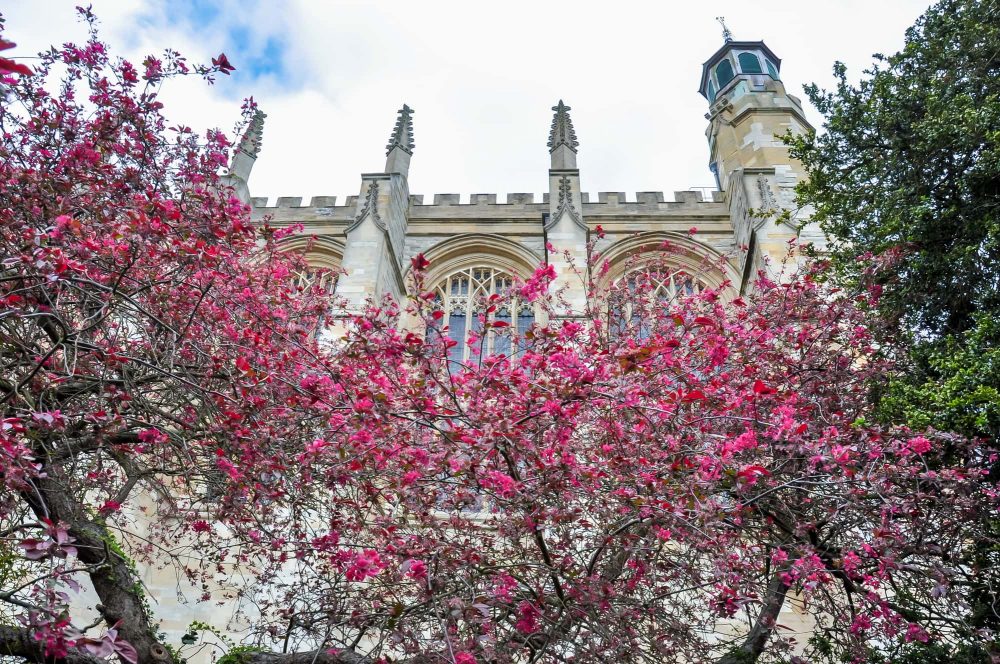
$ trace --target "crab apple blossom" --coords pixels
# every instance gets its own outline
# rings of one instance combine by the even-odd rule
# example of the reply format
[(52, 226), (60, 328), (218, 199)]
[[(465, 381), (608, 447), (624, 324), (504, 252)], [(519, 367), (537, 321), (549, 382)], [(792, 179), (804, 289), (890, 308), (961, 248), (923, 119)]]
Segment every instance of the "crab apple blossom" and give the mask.
[[(310, 421), (325, 422), (326, 412), (300, 383), (322, 365), (311, 330), (330, 304), (289, 277), (302, 266), (275, 248), (283, 233), (250, 225), (249, 211), (218, 178), (231, 146), (219, 130), (200, 137), (181, 125), (169, 125), (161, 113), (160, 86), (188, 73), (210, 77), (233, 67), (223, 56), (213, 67), (190, 65), (175, 52), (148, 58), (142, 80), (131, 63), (112, 58), (93, 30), (86, 44), (67, 44), (43, 53), (28, 72), (23, 66), (0, 68), (0, 405), (0, 653), (30, 659), (87, 661), (113, 655), (130, 662), (166, 661), (174, 658), (159, 638), (132, 558), (141, 559), (175, 535), (152, 528), (148, 538), (135, 537), (139, 495), (156, 498), (156, 517), (196, 534), (223, 517), (247, 518), (256, 500), (283, 494), (282, 482), (263, 483), (264, 474), (283, 477), (309, 439)], [(81, 583), (93, 588), (100, 600), (98, 611), (75, 615), (70, 608)], [(240, 481), (240, 488), (204, 510), (213, 493)]]
[[(603, 265), (580, 266), (590, 285), (587, 309), (566, 318), (549, 265), (510, 289), (535, 307), (537, 324), (520, 332), (490, 317), (506, 296), (483, 302), (469, 361), (455, 362), (422, 255), (414, 258), (410, 299), (372, 303), (361, 313), (338, 321), (344, 337), (320, 343), (314, 331), (337, 303), (294, 279), (301, 261), (279, 250), (290, 230), (251, 225), (248, 209), (220, 179), (231, 145), (220, 131), (200, 137), (165, 121), (157, 90), (176, 76), (232, 71), (224, 56), (211, 67), (189, 65), (176, 52), (145, 60), (144, 73), (118, 59), (92, 33), (89, 41), (44, 53), (32, 75), (3, 77), (0, 147), (0, 403), (0, 543), (1, 605), (0, 653), (31, 662), (177, 664), (224, 624), (161, 637), (147, 599), (139, 569), (171, 566), (199, 601), (226, 603), (240, 618), (238, 658), (247, 664), (514, 663), (810, 661), (821, 649), (861, 661), (886, 643), (945, 642), (964, 635), (963, 596), (986, 583), (966, 555), (998, 498), (975, 443), (944, 433), (874, 425), (868, 397), (890, 364), (865, 323), (870, 300), (825, 287), (810, 269), (777, 281), (761, 276), (752, 295), (734, 298), (728, 287), (664, 295), (645, 274), (673, 270), (669, 244), (645, 258), (643, 271), (609, 284)], [(483, 354), (488, 338), (510, 335), (509, 354)], [(93, 611), (72, 601), (84, 585), (101, 599)], [(785, 626), (792, 613), (817, 638), (808, 641)]]

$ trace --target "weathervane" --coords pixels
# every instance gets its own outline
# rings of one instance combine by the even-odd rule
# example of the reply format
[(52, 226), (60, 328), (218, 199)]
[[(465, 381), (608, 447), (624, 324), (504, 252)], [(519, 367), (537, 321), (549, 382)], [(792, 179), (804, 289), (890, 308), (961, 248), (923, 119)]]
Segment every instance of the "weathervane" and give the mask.
[(720, 16), (715, 19), (722, 25), (723, 33), (723, 37), (725, 42), (729, 42), (733, 41), (733, 37), (731, 32), (726, 25), (724, 16)]

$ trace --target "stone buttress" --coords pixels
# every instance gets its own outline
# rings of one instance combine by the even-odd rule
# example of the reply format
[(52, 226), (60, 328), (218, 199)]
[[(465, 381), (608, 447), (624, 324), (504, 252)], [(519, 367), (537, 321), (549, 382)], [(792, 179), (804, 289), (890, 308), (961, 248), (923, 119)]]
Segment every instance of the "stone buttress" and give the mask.
[(568, 316), (581, 315), (586, 305), (587, 276), (588, 272), (587, 255), (588, 228), (583, 218), (583, 206), (577, 157), (578, 142), (569, 113), (570, 108), (560, 100), (552, 109), (554, 113), (548, 143), (550, 154), (549, 185), (549, 212), (543, 219), (548, 261), (555, 269), (556, 277), (552, 285), (553, 290), (561, 293), (560, 314)]
[(400, 302), (405, 294), (403, 252), (408, 222), (409, 193), (407, 178), (410, 160), (414, 149), (412, 118), (413, 110), (405, 104), (398, 112), (397, 121), (386, 148), (386, 163), (384, 172), (362, 174), (362, 183), (353, 219), (345, 229), (346, 239), (342, 266), (345, 272), (339, 279), (335, 293), (347, 301), (350, 310), (358, 311), (369, 298), (377, 300), (387, 293)]

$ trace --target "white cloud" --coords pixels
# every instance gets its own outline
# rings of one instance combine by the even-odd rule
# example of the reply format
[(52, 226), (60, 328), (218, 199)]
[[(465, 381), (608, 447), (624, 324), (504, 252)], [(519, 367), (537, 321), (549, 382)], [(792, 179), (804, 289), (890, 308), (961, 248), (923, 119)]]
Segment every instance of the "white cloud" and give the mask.
[[(105, 38), (116, 52), (135, 59), (170, 46), (201, 62), (225, 50), (238, 71), (210, 88), (192, 79), (174, 87), (165, 94), (171, 119), (197, 127), (230, 127), (238, 116), (240, 98), (253, 94), (267, 113), (263, 150), (250, 183), (254, 196), (357, 194), (361, 172), (380, 171), (396, 109), (404, 102), (415, 108), (416, 148), (411, 169), (411, 192), (424, 194), (544, 191), (548, 158), (545, 146), (553, 103), (561, 97), (570, 105), (580, 142), (580, 167), (584, 191), (672, 190), (711, 184), (704, 136), (706, 103), (696, 92), (702, 63), (722, 42), (715, 15), (724, 14), (737, 39), (763, 39), (782, 59), (782, 77), (794, 95), (809, 81), (830, 85), (833, 60), (845, 60), (854, 78), (870, 63), (872, 51), (893, 52), (902, 45), (903, 32), (926, 6), (923, 0), (876, 3), (847, 0), (777, 4), (722, 0), (711, 3), (641, 2), (637, 1), (557, 3), (510, 0), (504, 4), (462, 1), (384, 2), (296, 2), (94, 0)], [(6, 9), (8, 36), (33, 51), (49, 42), (82, 38), (83, 30), (75, 21), (72, 0), (34, 0)], [(268, 39), (281, 41), (279, 72), (252, 77), (252, 65), (260, 65)]]

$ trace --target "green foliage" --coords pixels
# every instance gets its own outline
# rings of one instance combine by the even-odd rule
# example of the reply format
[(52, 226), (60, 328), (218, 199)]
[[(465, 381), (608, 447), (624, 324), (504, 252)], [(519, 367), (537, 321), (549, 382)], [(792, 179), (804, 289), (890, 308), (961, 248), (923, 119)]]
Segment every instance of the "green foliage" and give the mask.
[(898, 651), (887, 655), (883, 654), (873, 654), (868, 660), (869, 664), (990, 664), (991, 660), (987, 651), (977, 644), (964, 645), (954, 648), (932, 643), (925, 644), (915, 643), (906, 645)]
[[(825, 133), (789, 139), (793, 154), (804, 162), (810, 179), (799, 186), (800, 203), (814, 207), (816, 219), (830, 238), (831, 277), (844, 287), (880, 293), (875, 311), (884, 325), (883, 348), (899, 357), (902, 370), (874, 390), (880, 420), (922, 430), (930, 428), (984, 440), (987, 448), (1000, 449), (1000, 59), (1000, 0), (940, 0), (907, 31), (904, 49), (889, 57), (878, 55), (857, 86), (848, 82), (845, 65), (836, 63), (837, 87), (831, 92), (808, 85), (805, 92), (824, 116)], [(878, 662), (986, 662), (974, 633), (966, 632), (967, 646), (954, 651), (939, 645), (913, 645)], [(1000, 600), (994, 592), (968, 595), (971, 608), (965, 619), (970, 627), (1000, 629)], [(963, 562), (986, 576), (1000, 571), (1000, 550), (980, 543)], [(963, 461), (946, 445), (936, 462), (950, 464)], [(998, 533), (1000, 522), (983, 523), (986, 532)]]
[(182, 638), (182, 642), (186, 645), (195, 643), (199, 637), (199, 632), (206, 632), (211, 634), (218, 638), (220, 642), (224, 644), (229, 652), (236, 650), (239, 648), (225, 633), (208, 623), (196, 620), (191, 622), (186, 632)]
[(217, 660), (217, 664), (245, 664), (248, 654), (266, 651), (258, 646), (236, 645), (234, 641), (222, 631), (208, 623), (201, 621), (193, 621), (189, 626), (186, 632), (181, 639), (183, 645), (194, 645), (199, 639), (202, 631), (211, 634), (225, 647), (226, 654)]
[(237, 646), (232, 648), (222, 657), (218, 660), (217, 664), (244, 664), (247, 660), (246, 655), (258, 652), (264, 652), (264, 649), (254, 646)]
[(971, 436), (983, 436), (995, 440), (1000, 438), (1000, 311), (976, 315), (974, 327), (960, 335), (950, 335), (935, 343), (918, 344), (913, 349), (913, 363), (919, 369), (912, 374), (891, 381), (880, 402), (880, 414), (888, 421), (905, 422), (917, 429), (932, 427), (937, 430), (958, 432)]
[(832, 256), (843, 276), (885, 286), (882, 308), (888, 320), (907, 331), (936, 336), (965, 332), (975, 326), (976, 311), (996, 311), (1000, 305), (1000, 88), (1000, 4), (997, 0), (944, 0), (933, 7), (908, 31), (904, 50), (890, 57), (880, 56), (857, 87), (848, 83), (846, 68), (839, 62), (834, 69), (839, 82), (834, 93), (807, 86), (807, 94), (824, 116), (826, 133), (793, 141), (793, 152), (806, 164), (810, 178), (801, 188), (802, 199), (815, 207), (815, 217), (834, 240)]
[[(14, 540), (0, 539), (0, 589), (9, 589), (21, 585), (28, 576), (29, 572), (24, 556), (17, 550)], [(13, 615), (0, 606), (0, 625), (11, 624), (14, 620)]]

